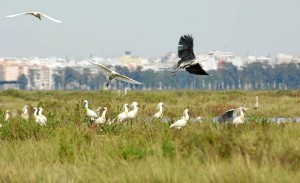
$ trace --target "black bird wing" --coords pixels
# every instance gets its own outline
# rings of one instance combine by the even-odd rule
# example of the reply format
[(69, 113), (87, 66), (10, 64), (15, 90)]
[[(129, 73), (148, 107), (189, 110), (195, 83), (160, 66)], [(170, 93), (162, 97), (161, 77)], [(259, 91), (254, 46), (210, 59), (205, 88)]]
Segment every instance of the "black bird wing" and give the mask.
[(186, 68), (186, 71), (192, 74), (199, 75), (210, 75), (204, 70), (203, 69), (200, 64), (195, 64), (197, 65), (193, 65), (191, 66)]
[(178, 56), (181, 60), (178, 61), (178, 67), (182, 62), (189, 61), (195, 59), (195, 55), (193, 49), (193, 37), (190, 35), (184, 35), (180, 37), (178, 48)]
[(235, 109), (231, 109), (225, 112), (219, 116), (218, 115), (217, 122), (220, 123), (224, 123), (228, 121), (232, 121), (234, 117), (235, 113)]

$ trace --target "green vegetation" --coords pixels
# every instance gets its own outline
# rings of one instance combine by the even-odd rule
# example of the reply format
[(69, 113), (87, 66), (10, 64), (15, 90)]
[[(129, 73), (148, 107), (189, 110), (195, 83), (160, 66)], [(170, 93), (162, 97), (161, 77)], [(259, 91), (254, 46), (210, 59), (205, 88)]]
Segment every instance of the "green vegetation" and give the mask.
[[(294, 91), (150, 91), (139, 92), (131, 91), (123, 98), (117, 96), (117, 91), (80, 92), (68, 91), (31, 92), (9, 90), (0, 92), (0, 122), (3, 126), (0, 130), (0, 182), (273, 182), (300, 182), (300, 123), (293, 122), (278, 124), (265, 122), (268, 117), (300, 117), (300, 91)], [(145, 109), (139, 111), (138, 119), (131, 123), (120, 125), (105, 125), (102, 131), (91, 132), (83, 107), (83, 99), (88, 99), (90, 109), (95, 109), (100, 106), (108, 108), (107, 118), (114, 118), (122, 109), (122, 104), (137, 101)], [(255, 95), (259, 96), (260, 107), (258, 111), (249, 110), (250, 119), (244, 124), (237, 127), (230, 125), (221, 125), (210, 122), (210, 119), (233, 107), (245, 106), (250, 108), (255, 104)], [(157, 110), (156, 106), (158, 102), (163, 102), (169, 110), (164, 112), (165, 117), (171, 118), (173, 122), (181, 116), (184, 109), (189, 107), (193, 112), (192, 117), (202, 116), (206, 119), (206, 123), (190, 123), (181, 130), (169, 129), (169, 124), (149, 119)], [(25, 103), (33, 107), (38, 105), (43, 107), (48, 120), (47, 127), (41, 127), (34, 123), (32, 118), (28, 123), (17, 117), (8, 122), (4, 122), (5, 110), (19, 113)]]

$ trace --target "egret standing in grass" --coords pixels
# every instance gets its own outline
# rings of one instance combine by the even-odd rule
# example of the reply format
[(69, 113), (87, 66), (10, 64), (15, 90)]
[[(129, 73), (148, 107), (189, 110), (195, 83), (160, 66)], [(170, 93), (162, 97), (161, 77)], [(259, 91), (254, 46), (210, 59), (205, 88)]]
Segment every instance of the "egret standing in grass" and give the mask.
[(40, 12), (25, 12), (21, 13), (12, 15), (5, 16), (9, 18), (10, 18), (22, 15), (32, 15), (41, 20), (41, 18), (45, 17), (46, 18), (56, 23), (62, 23), (62, 21), (55, 19), (47, 15)]
[(188, 112), (189, 114), (189, 109), (185, 109), (184, 112), (184, 116), (180, 117), (182, 118), (178, 120), (169, 126), (171, 127), (169, 128), (173, 128), (173, 127), (177, 129), (180, 129), (186, 125), (188, 120), (189, 120), (189, 116)]
[(44, 108), (40, 107), (38, 109), (38, 116), (41, 116), (39, 117), (43, 118), (44, 121), (47, 122), (47, 119), (45, 115), (44, 117), (43, 113), (42, 115), (43, 109)]
[(123, 105), (124, 107), (124, 112), (120, 113), (117, 117), (117, 118), (112, 121), (118, 120), (116, 121), (120, 123), (121, 123), (125, 121), (129, 110), (128, 108), (129, 106), (127, 103)]
[[(218, 123), (222, 123), (229, 122), (235, 124), (236, 128), (238, 124), (244, 123), (244, 113), (245, 113), (249, 116), (246, 111), (249, 108), (242, 107), (238, 107), (240, 108), (232, 109), (231, 109), (225, 112), (216, 118)], [(239, 113), (240, 115), (237, 114)]]
[(160, 104), (159, 102), (157, 106), (159, 109), (159, 111), (152, 116), (156, 119), (164, 117), (163, 116), (163, 109), (164, 105), (161, 101)]
[(4, 121), (9, 121), (12, 117), (13, 116), (12, 113), (8, 110), (6, 110), (5, 118)]
[(92, 110), (88, 108), (88, 101), (86, 100), (84, 100), (84, 106), (86, 111), (86, 115), (92, 120), (90, 121), (94, 121), (94, 119), (98, 117), (97, 113)]
[(96, 119), (94, 123), (95, 126), (99, 126), (98, 125), (100, 126), (100, 130), (102, 131), (102, 127), (106, 121), (106, 116), (107, 108), (106, 107), (102, 108), (104, 109), (101, 116)]
[(114, 78), (122, 81), (134, 84), (143, 84), (139, 82), (128, 77), (118, 73), (115, 71), (108, 68), (103, 65), (99, 64), (89, 61), (91, 63), (98, 66), (101, 70), (102, 71), (103, 71), (106, 76), (107, 74), (107, 82), (106, 87), (108, 87), (112, 79), (114, 79)]
[(258, 100), (258, 96), (256, 96), (256, 102), (253, 108), (255, 110), (257, 110), (259, 106)]
[(127, 119), (131, 120), (136, 118), (137, 117), (139, 104), (137, 102), (133, 102), (130, 106), (132, 109), (133, 110), (129, 111), (126, 117), (126, 120), (129, 120)]
[(178, 56), (180, 59), (178, 62), (178, 64), (176, 70), (172, 71), (173, 75), (175, 76), (180, 69), (184, 69), (188, 72), (192, 74), (199, 75), (209, 75), (202, 67), (199, 62), (203, 62), (208, 60), (213, 54), (211, 51), (204, 59), (197, 58), (194, 53), (193, 48), (194, 44), (193, 43), (193, 37), (190, 35), (182, 35), (179, 41), (178, 52)]
[(22, 112), (21, 117), (27, 121), (28, 121), (29, 117), (29, 107), (30, 106), (26, 105), (23, 107), (23, 114)]
[(41, 126), (46, 126), (46, 122), (44, 118), (43, 117), (38, 115), (38, 109), (36, 106), (34, 109), (34, 116), (35, 122), (39, 124)]

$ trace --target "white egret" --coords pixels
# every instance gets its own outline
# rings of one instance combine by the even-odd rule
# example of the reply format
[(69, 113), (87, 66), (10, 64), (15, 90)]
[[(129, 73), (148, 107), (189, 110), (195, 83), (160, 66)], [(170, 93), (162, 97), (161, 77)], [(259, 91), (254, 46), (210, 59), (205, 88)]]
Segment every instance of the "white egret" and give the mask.
[(162, 118), (163, 116), (163, 109), (164, 105), (161, 101), (160, 104), (159, 102), (157, 106), (159, 109), (159, 111), (152, 116), (157, 119), (159, 118)]
[(106, 115), (105, 117), (107, 110), (107, 108), (106, 107), (102, 108), (104, 109), (101, 116), (96, 119), (94, 123), (95, 126), (99, 125), (102, 132), (102, 127), (103, 125), (106, 121)]
[(189, 120), (189, 116), (188, 112), (189, 114), (189, 109), (185, 109), (184, 112), (184, 116), (180, 117), (182, 118), (178, 120), (169, 126), (171, 127), (169, 128), (173, 128), (173, 127), (177, 129), (180, 129), (186, 125), (188, 120)]
[(97, 113), (92, 110), (88, 108), (88, 101), (86, 100), (84, 100), (84, 106), (86, 111), (86, 115), (92, 120), (90, 121), (94, 121), (94, 119), (98, 117)]
[(138, 111), (139, 104), (136, 102), (134, 102), (129, 106), (134, 109), (132, 109), (132, 110), (127, 113), (126, 120), (129, 120), (127, 119), (131, 120), (135, 118), (136, 118)]
[(193, 37), (190, 35), (184, 35), (180, 37), (178, 49), (178, 56), (180, 59), (178, 62), (178, 64), (176, 70), (172, 71), (173, 75), (175, 76), (180, 69), (184, 69), (188, 72), (192, 74), (199, 75), (209, 75), (202, 67), (199, 62), (203, 62), (208, 60), (213, 54), (211, 51), (204, 59), (198, 58), (196, 58), (196, 57), (193, 50)]
[(23, 113), (21, 114), (21, 118), (25, 119), (27, 122), (29, 118), (29, 106), (27, 105), (26, 104), (23, 108)]
[(46, 116), (45, 116), (42, 114), (43, 110), (42, 106), (41, 108), (40, 106), (38, 109), (38, 116), (42, 118), (43, 118), (44, 121), (47, 122), (47, 120)]
[(38, 108), (36, 107), (34, 107), (34, 116), (35, 122), (39, 124), (41, 126), (46, 126), (46, 122), (44, 118), (38, 115)]
[(256, 102), (253, 108), (255, 110), (257, 110), (259, 106), (258, 100), (258, 96), (256, 96)]
[(22, 15), (32, 15), (41, 20), (41, 18), (45, 17), (46, 18), (56, 23), (62, 23), (62, 21), (55, 19), (43, 13), (39, 12), (25, 12), (21, 13), (12, 15), (5, 16), (9, 18), (10, 18)]
[(4, 121), (9, 121), (12, 117), (13, 116), (12, 113), (8, 110), (6, 110), (5, 118)]
[(116, 118), (115, 120), (112, 121), (118, 120), (116, 121), (120, 123), (121, 123), (125, 121), (129, 110), (128, 108), (129, 106), (127, 103), (123, 105), (124, 107), (124, 112), (120, 113)]
[[(236, 124), (244, 123), (244, 113), (245, 113), (249, 116), (246, 111), (247, 110), (249, 109), (244, 107), (238, 107), (240, 108), (232, 109), (231, 109), (225, 112), (218, 117), (217, 118), (217, 122), (222, 123), (228, 122), (238, 125)], [(240, 115), (237, 114), (240, 113)]]
[(99, 64), (89, 61), (91, 63), (95, 65), (99, 66), (99, 68), (103, 71), (105, 75), (107, 75), (108, 79), (107, 77), (107, 82), (106, 87), (108, 87), (112, 79), (114, 79), (114, 78), (122, 81), (134, 84), (143, 84), (130, 78), (126, 76), (120, 74), (115, 71), (108, 68), (103, 65)]

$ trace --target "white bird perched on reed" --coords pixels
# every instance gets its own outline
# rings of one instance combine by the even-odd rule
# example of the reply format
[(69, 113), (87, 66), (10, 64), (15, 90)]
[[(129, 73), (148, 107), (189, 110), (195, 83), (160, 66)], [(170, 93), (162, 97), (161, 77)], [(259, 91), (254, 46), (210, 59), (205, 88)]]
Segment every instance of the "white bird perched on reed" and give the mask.
[(25, 119), (27, 122), (29, 118), (29, 106), (27, 105), (25, 105), (22, 110), (23, 110), (23, 113), (19, 116), (21, 116), (21, 118)]
[(5, 16), (9, 18), (10, 18), (22, 15), (32, 15), (41, 20), (41, 18), (45, 17), (46, 18), (56, 23), (62, 23), (62, 21), (55, 19), (43, 13), (39, 12), (25, 12), (21, 13), (12, 15)]
[(106, 87), (108, 87), (112, 79), (114, 79), (114, 78), (122, 81), (134, 84), (143, 84), (139, 82), (128, 77), (118, 73), (115, 71), (108, 68), (103, 65), (95, 63), (91, 61), (88, 61), (91, 63), (99, 67), (104, 74), (107, 75), (108, 79), (107, 77), (107, 82)]
[(46, 122), (44, 118), (43, 117), (38, 115), (38, 108), (36, 107), (34, 107), (34, 116), (35, 122), (39, 124), (41, 126), (46, 126)]
[[(247, 110), (249, 109), (244, 107), (240, 107), (235, 109), (231, 109), (227, 111), (226, 111), (218, 117), (217, 118), (217, 122), (222, 123), (229, 122), (235, 124), (236, 128), (237, 126), (237, 124), (244, 123), (244, 113), (245, 113), (249, 116), (246, 111)], [(238, 115), (239, 114), (241, 115)]]
[(98, 117), (97, 113), (92, 110), (88, 108), (88, 101), (86, 100), (84, 100), (84, 106), (86, 111), (86, 115), (92, 120), (90, 121), (94, 121), (94, 119)]
[(5, 118), (4, 121), (9, 121), (12, 117), (13, 116), (12, 113), (8, 110), (6, 110)]
[(255, 110), (257, 110), (259, 106), (258, 100), (258, 96), (256, 96), (256, 102), (253, 108)]
[(180, 117), (182, 118), (178, 120), (169, 126), (171, 127), (169, 128), (173, 128), (173, 127), (177, 129), (180, 129), (186, 125), (188, 120), (189, 120), (189, 116), (188, 112), (189, 114), (189, 109), (185, 109), (184, 112), (184, 116)]
[(115, 120), (120, 123), (124, 122), (126, 119), (129, 109), (128, 110), (129, 105), (127, 103), (123, 105), (124, 107), (124, 112), (120, 113), (113, 121), (115, 121)]
[(202, 59), (196, 57), (193, 50), (194, 45), (193, 42), (193, 37), (190, 35), (184, 35), (180, 37), (178, 48), (178, 56), (180, 59), (178, 62), (176, 70), (172, 71), (173, 75), (175, 76), (180, 69), (184, 69), (188, 72), (192, 74), (199, 75), (210, 75), (201, 67), (200, 62), (208, 61), (207, 60), (214, 54), (211, 52), (209, 53), (206, 58)]
[(47, 119), (45, 115), (44, 117), (43, 113), (42, 115), (43, 109), (44, 108), (40, 107), (38, 109), (38, 116), (41, 116), (39, 117), (43, 118), (44, 121), (47, 122)]
[(94, 123), (96, 125), (100, 125), (101, 129), (102, 132), (102, 127), (103, 125), (106, 121), (106, 115), (105, 117), (107, 110), (107, 108), (106, 107), (102, 108), (104, 109), (101, 116), (96, 119)]
[(157, 108), (159, 108), (159, 111), (152, 116), (157, 119), (159, 118), (162, 118), (163, 116), (163, 109), (164, 105), (161, 101), (159, 104), (158, 102)]

